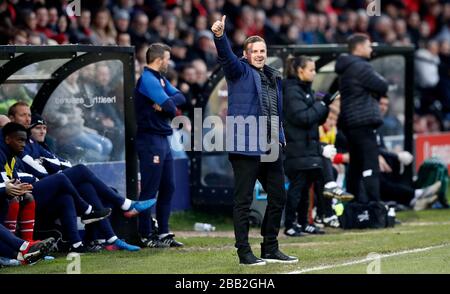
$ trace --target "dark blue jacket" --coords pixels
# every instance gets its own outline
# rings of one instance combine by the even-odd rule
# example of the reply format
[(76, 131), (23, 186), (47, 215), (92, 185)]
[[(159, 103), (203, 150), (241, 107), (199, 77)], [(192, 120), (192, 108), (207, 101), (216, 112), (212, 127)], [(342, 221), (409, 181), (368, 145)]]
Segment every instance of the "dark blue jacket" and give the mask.
[(56, 173), (66, 168), (72, 167), (71, 163), (57, 156), (45, 148), (39, 143), (30, 138), (27, 141), (27, 143), (23, 152), (20, 156), (26, 171), (31, 174), (40, 179), (44, 178), (50, 174)]
[[(259, 122), (258, 117), (262, 115), (261, 79), (259, 74), (256, 69), (249, 64), (246, 59), (239, 59), (233, 52), (225, 34), (219, 38), (215, 37), (214, 40), (218, 53), (218, 59), (223, 68), (228, 88), (228, 111), (227, 115), (233, 117), (243, 116), (245, 120), (246, 117), (253, 116), (257, 118), (258, 132), (257, 137), (259, 137)], [(246, 128), (245, 134), (239, 134), (245, 136), (245, 144), (238, 146), (238, 135), (236, 130), (233, 130), (234, 138), (234, 149), (229, 153), (235, 153), (247, 155), (260, 155), (264, 153), (259, 147), (260, 147), (258, 138), (250, 138), (250, 135)], [(285, 139), (282, 124), (282, 91), (281, 76), (278, 71), (266, 65), (264, 70), (276, 76), (277, 82), (278, 102), (279, 124), (279, 142), (285, 145)], [(250, 139), (257, 142), (257, 150), (253, 151), (254, 146), (250, 146)], [(268, 138), (260, 138), (266, 142)]]
[[(4, 142), (3, 136), (0, 139), (0, 199), (6, 197), (6, 192), (5, 183), (7, 180), (18, 179), (22, 182), (30, 183), (34, 183), (38, 180), (34, 176), (30, 174), (25, 172), (25, 168), (20, 158), (13, 156), (10, 151), (8, 146)], [(7, 166), (13, 169), (11, 171), (7, 171)], [(15, 164), (11, 164), (14, 157)]]
[[(146, 67), (145, 67), (141, 77), (138, 79), (135, 91), (135, 105), (138, 133), (142, 132), (168, 136), (172, 134), (172, 129), (170, 125), (170, 119), (176, 116), (176, 107), (185, 103), (185, 97), (180, 91), (170, 84), (170, 82), (158, 72)], [(154, 104), (158, 104), (162, 107), (163, 111), (156, 111), (153, 107)]]

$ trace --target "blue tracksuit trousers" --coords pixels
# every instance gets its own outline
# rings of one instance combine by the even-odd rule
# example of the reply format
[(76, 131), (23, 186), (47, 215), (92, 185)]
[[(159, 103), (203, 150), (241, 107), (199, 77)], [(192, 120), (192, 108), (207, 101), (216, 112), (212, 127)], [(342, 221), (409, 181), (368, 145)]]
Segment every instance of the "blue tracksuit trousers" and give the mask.
[[(159, 190), (156, 206), (156, 217), (159, 227), (159, 234), (169, 233), (169, 222), (171, 201), (175, 188), (173, 165), (173, 158), (171, 154), (170, 145), (167, 137), (163, 135), (150, 134), (146, 133), (138, 133), (136, 143), (139, 160), (141, 179), (141, 190), (139, 200), (147, 200), (155, 197)], [(139, 214), (139, 226), (138, 231), (142, 237), (147, 237), (151, 235), (153, 231), (151, 224), (151, 213), (149, 209)]]
[(20, 248), (25, 241), (20, 239), (13, 234), (5, 227), (1, 224), (0, 225), (0, 256), (12, 259), (16, 259)]
[(63, 230), (63, 234), (71, 244), (81, 241), (77, 226), (77, 214), (75, 209), (74, 198), (77, 197), (81, 197), (79, 195), (67, 177), (63, 174), (53, 174), (33, 184), (33, 193), (36, 203), (36, 230), (39, 230), (40, 224), (46, 224), (60, 218)]

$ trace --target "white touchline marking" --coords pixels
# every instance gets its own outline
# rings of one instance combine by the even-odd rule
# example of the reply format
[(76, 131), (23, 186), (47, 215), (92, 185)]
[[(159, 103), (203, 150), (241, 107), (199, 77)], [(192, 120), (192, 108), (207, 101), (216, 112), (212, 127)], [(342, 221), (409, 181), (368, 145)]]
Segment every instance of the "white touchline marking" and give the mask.
[[(352, 265), (364, 263), (371, 261), (376, 259), (374, 258), (364, 258), (364, 259), (352, 261), (340, 264), (336, 264), (307, 268), (286, 273), (289, 274), (300, 274), (308, 272), (317, 271)], [(380, 253), (379, 258), (387, 258), (406, 254), (422, 252), (449, 246), (450, 244), (443, 244), (441, 245), (433, 246), (402, 251), (392, 253), (388, 254), (381, 254)]]

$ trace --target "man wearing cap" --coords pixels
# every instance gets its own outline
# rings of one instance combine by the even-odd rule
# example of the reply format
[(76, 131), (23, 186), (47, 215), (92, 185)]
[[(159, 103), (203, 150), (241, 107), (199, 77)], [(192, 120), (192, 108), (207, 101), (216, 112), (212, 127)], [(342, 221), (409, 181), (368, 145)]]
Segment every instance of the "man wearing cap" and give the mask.
[[(11, 122), (5, 125), (2, 129), (2, 137), (0, 140), (0, 171), (2, 175), (0, 178), (0, 187), (0, 199), (7, 199), (15, 201), (15, 198), (23, 199), (32, 197), (35, 201), (33, 206), (26, 209), (28, 210), (35, 209), (37, 223), (53, 223), (55, 219), (60, 219), (62, 228), (70, 246), (70, 251), (79, 252), (86, 252), (87, 250), (83, 243), (82, 239), (77, 228), (77, 215), (80, 216), (83, 223), (88, 224), (99, 221), (109, 216), (111, 212), (111, 208), (100, 210), (94, 210), (93, 207), (82, 200), (78, 203), (85, 207), (78, 206), (74, 203), (75, 199), (82, 199), (76, 190), (64, 174), (56, 174), (39, 181), (33, 176), (25, 172), (22, 162), (18, 157), (23, 151), (27, 138), (27, 130), (22, 124)], [(17, 206), (10, 201), (7, 205), (7, 214), (5, 215), (0, 215), (0, 219), (6, 216), (5, 223), (12, 224), (16, 221), (19, 210)], [(26, 230), (33, 230), (34, 217), (21, 224), (25, 225)], [(15, 231), (15, 228), (10, 226), (10, 231)], [(24, 213), (30, 216), (31, 211)], [(2, 209), (2, 214), (6, 212)], [(8, 188), (11, 184), (13, 187)]]
[(130, 17), (129, 13), (126, 10), (122, 9), (118, 9), (114, 14), (114, 23), (118, 33), (127, 33), (129, 28), (129, 21)]

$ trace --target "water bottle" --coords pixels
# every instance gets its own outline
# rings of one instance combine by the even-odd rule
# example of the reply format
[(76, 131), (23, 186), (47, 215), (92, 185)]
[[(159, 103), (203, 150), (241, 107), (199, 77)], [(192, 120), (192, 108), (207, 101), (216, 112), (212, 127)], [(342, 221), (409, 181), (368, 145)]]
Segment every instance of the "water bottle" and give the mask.
[(13, 259), (12, 259), (1, 257), (0, 258), (0, 267), (5, 266), (18, 266), (22, 264), (17, 260)]
[(195, 232), (196, 231), (208, 232), (215, 231), (215, 227), (210, 224), (206, 223), (195, 223), (194, 228)]
[(395, 225), (396, 214), (395, 209), (394, 207), (390, 207), (388, 211), (387, 218), (387, 227), (394, 227)]

